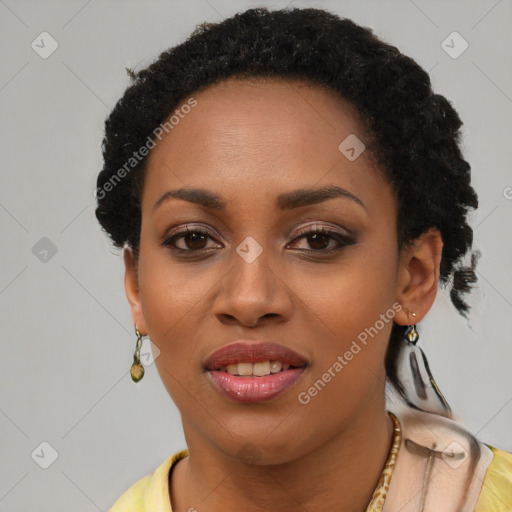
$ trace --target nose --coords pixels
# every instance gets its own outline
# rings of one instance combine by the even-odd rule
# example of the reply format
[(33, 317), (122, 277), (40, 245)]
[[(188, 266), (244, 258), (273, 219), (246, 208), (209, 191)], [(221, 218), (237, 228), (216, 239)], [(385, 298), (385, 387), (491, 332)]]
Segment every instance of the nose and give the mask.
[(264, 250), (255, 260), (245, 259), (238, 252), (233, 252), (233, 262), (230, 269), (220, 283), (219, 291), (213, 305), (213, 311), (215, 315), (222, 323), (231, 324), (238, 324), (248, 327), (255, 327), (262, 323), (287, 321), (290, 317), (292, 306), (291, 291), (284, 278), (280, 273), (278, 265), (272, 265), (269, 252)]

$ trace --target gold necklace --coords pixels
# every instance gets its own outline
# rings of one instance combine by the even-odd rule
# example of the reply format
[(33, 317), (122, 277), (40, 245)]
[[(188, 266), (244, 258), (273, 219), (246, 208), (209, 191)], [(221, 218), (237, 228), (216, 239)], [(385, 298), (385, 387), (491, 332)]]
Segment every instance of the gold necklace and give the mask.
[(392, 444), (377, 486), (374, 492), (371, 500), (365, 512), (381, 512), (383, 508), (389, 486), (401, 443), (401, 429), (400, 424), (396, 416), (392, 412), (388, 411), (388, 413), (392, 420), (394, 425), (394, 430)]

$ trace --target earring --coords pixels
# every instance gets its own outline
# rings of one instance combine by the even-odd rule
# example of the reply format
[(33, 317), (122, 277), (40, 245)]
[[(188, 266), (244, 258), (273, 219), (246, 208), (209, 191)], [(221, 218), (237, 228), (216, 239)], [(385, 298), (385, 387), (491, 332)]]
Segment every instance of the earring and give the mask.
[[(419, 339), (419, 335), (414, 322), (411, 324), (409, 318), (409, 310), (405, 307), (408, 317), (408, 324), (405, 334), (405, 344), (399, 354), (398, 375), (399, 379), (403, 386), (403, 391), (404, 397), (408, 404), (414, 407), (450, 418), (452, 417), (452, 412), (450, 407), (437, 385), (431, 372), (429, 366), (427, 359), (423, 351), (417, 344)], [(413, 319), (416, 315), (412, 313)]]
[(137, 327), (135, 325), (135, 331), (137, 336), (137, 340), (136, 349), (134, 355), (134, 361), (131, 367), (131, 376), (133, 381), (137, 383), (143, 378), (144, 374), (144, 369), (140, 361), (140, 352), (142, 341), (142, 336)]
[[(414, 345), (415, 345), (419, 338), (419, 335), (416, 329), (416, 325), (414, 324), (412, 325), (408, 325), (405, 335), (407, 339), (408, 342)], [(416, 317), (416, 315), (413, 311), (411, 316)], [(409, 322), (409, 312), (407, 309), (408, 319), (408, 324)]]

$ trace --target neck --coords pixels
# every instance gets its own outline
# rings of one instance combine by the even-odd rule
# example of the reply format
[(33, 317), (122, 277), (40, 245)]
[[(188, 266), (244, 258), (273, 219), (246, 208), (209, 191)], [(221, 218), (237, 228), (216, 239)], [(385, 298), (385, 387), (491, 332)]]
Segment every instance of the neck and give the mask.
[(202, 512), (213, 512), (230, 510), (295, 512), (299, 510), (342, 510), (346, 512), (365, 512), (377, 485), (391, 445), (393, 436), (393, 427), (391, 419), (385, 410), (384, 399), (379, 407), (365, 407), (340, 431), (325, 443), (304, 455), (289, 462), (275, 465), (245, 465), (238, 458), (228, 456), (193, 435), (187, 437), (189, 456), (178, 463), (172, 473), (171, 486), (171, 497), (173, 512), (183, 512), (196, 509)]

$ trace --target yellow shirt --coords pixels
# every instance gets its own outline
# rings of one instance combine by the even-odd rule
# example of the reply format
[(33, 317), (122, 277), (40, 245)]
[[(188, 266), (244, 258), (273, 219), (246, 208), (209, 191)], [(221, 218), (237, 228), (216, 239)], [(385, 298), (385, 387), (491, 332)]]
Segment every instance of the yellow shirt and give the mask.
[[(109, 512), (172, 512), (169, 493), (168, 476), (171, 469), (178, 461), (188, 455), (188, 450), (184, 450), (167, 458), (152, 474), (148, 475), (134, 483), (115, 503)], [(473, 512), (512, 512), (512, 453), (506, 452), (487, 444), (493, 453), (494, 457), (486, 472), (477, 504)]]

